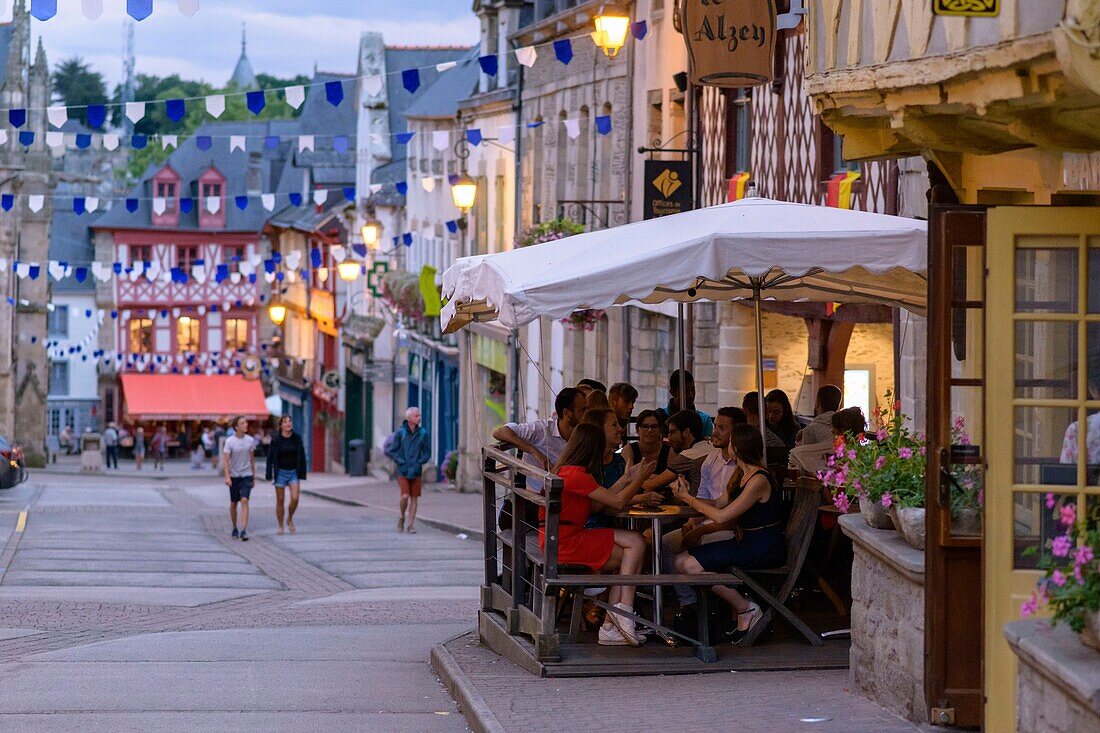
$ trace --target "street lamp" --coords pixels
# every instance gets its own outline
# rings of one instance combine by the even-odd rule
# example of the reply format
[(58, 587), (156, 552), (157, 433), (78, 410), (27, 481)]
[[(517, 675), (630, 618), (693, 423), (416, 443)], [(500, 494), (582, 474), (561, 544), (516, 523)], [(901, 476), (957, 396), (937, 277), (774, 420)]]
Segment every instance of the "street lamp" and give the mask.
[(475, 180), (463, 173), (451, 187), (452, 198), (454, 204), (464, 215), (468, 214), (475, 204), (477, 192), (477, 184)]
[(358, 278), (361, 272), (361, 264), (350, 256), (345, 259), (336, 265), (339, 277), (346, 282), (350, 282)]
[(595, 32), (591, 34), (596, 45), (603, 50), (606, 56), (614, 58), (625, 44), (630, 22), (630, 18), (624, 15), (610, 14), (605, 15), (601, 14), (594, 18)]
[(282, 325), (285, 319), (287, 311), (287, 307), (276, 300), (269, 305), (268, 312), (270, 319), (276, 326)]
[(373, 218), (364, 223), (361, 228), (361, 232), (364, 245), (372, 252), (378, 250), (381, 233), (383, 229), (382, 223)]

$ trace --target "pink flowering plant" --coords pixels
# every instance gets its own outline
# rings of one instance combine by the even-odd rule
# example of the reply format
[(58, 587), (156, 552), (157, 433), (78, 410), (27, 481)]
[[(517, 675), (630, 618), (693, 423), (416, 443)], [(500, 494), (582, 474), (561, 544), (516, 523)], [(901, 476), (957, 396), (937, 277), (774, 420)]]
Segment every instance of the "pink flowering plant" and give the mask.
[(562, 217), (539, 223), (525, 229), (516, 242), (516, 247), (526, 247), (560, 239), (582, 233), (585, 229), (584, 225), (567, 218)]
[(605, 311), (601, 309), (584, 309), (574, 311), (568, 316), (560, 321), (575, 331), (593, 331), (605, 314)]
[[(1085, 625), (1088, 614), (1100, 611), (1100, 503), (1094, 503), (1084, 516), (1078, 516), (1078, 505), (1049, 493), (1045, 497), (1046, 508), (1052, 512), (1059, 533), (1047, 544), (1037, 566), (1045, 572), (1038, 584), (1038, 588), (1021, 606), (1021, 616), (1026, 617), (1036, 614), (1043, 603), (1051, 610), (1054, 624), (1065, 623), (1076, 632), (1081, 632)], [(1024, 555), (1035, 555), (1039, 549), (1033, 546), (1026, 549)]]

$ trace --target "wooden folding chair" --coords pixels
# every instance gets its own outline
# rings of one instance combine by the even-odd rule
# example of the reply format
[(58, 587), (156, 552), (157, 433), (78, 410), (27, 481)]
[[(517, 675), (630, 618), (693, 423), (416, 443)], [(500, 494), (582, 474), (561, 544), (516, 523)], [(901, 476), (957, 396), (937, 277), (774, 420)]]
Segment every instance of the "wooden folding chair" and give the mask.
[[(813, 536), (820, 499), (818, 493), (800, 485), (795, 490), (795, 497), (786, 530), (787, 550), (786, 563), (778, 568), (743, 570), (734, 566), (730, 572), (749, 588), (766, 608), (760, 621), (750, 630), (745, 639), (745, 646), (752, 645), (759, 636), (770, 624), (777, 612), (813, 646), (823, 645), (823, 640), (788, 608), (786, 604), (802, 571)], [(782, 578), (778, 591), (773, 594), (764, 584), (772, 585)]]

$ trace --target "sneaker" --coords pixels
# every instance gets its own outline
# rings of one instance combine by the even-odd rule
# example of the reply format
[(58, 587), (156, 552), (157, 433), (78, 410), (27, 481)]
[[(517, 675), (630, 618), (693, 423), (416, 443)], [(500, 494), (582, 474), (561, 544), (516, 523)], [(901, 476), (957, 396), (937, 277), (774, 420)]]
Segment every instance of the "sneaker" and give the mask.
[[(606, 617), (630, 646), (639, 646), (645, 639), (636, 633), (634, 620), (609, 611)], [(625, 606), (621, 603), (615, 605), (616, 608), (633, 613), (633, 609)]]
[(250, 539), (247, 535), (245, 530), (241, 530), (240, 535), (240, 540), (243, 541), (247, 541)]
[(598, 645), (605, 646), (624, 646), (631, 645), (618, 628), (614, 625), (604, 624), (600, 629), (598, 635)]
[(237, 528), (235, 527), (232, 532), (232, 533), (231, 537), (234, 539), (238, 539), (240, 533), (239, 532)]

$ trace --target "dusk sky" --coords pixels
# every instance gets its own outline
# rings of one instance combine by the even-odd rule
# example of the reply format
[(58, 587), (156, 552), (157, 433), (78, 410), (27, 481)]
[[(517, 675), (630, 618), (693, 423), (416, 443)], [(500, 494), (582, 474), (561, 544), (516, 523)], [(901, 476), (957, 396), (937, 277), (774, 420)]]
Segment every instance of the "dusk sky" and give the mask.
[[(248, 55), (255, 71), (281, 76), (311, 73), (315, 65), (324, 71), (355, 72), (359, 34), (366, 30), (382, 32), (388, 45), (475, 44), (479, 28), (469, 0), (418, 0), (414, 2), (381, 0), (202, 0), (199, 12), (189, 19), (178, 11), (175, 0), (156, 0), (152, 16), (135, 24), (136, 71), (163, 76), (174, 73), (220, 85), (227, 81), (240, 53), (241, 22), (247, 23)], [(76, 55), (84, 58), (107, 79), (110, 89), (122, 77), (124, 0), (105, 0), (103, 16), (92, 22), (82, 15), (80, 0), (58, 0), (58, 15), (45, 22), (32, 20), (32, 36), (42, 35), (52, 69), (60, 60)], [(11, 0), (0, 0), (3, 20), (11, 18)]]

